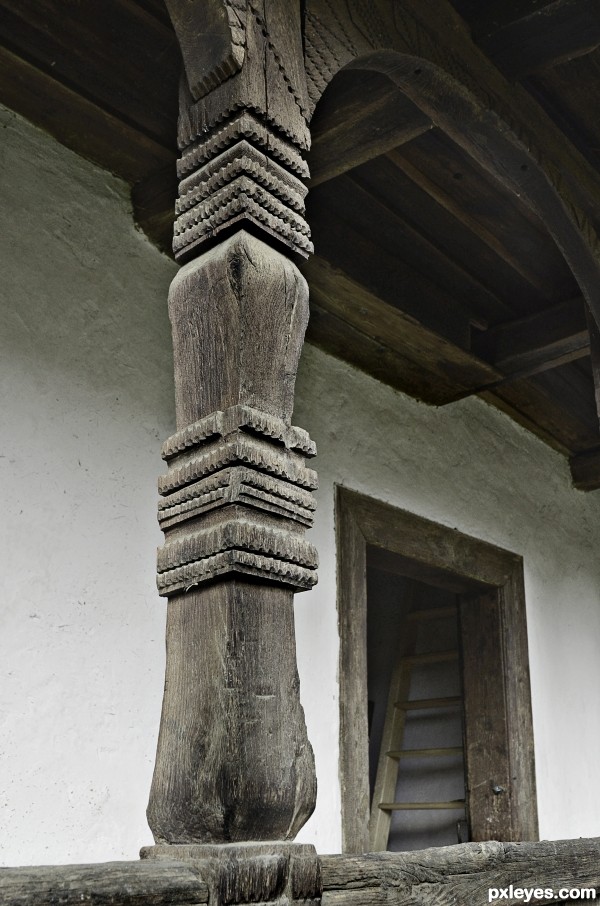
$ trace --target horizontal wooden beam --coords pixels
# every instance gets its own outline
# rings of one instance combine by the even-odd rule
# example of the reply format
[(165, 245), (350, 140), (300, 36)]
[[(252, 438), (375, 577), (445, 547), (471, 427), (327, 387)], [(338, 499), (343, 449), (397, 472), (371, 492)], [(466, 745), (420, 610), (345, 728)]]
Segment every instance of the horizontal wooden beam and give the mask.
[(385, 906), (392, 902), (397, 906), (444, 906), (451, 903), (481, 906), (489, 902), (489, 890), (507, 890), (498, 901), (510, 906), (524, 902), (522, 893), (513, 894), (520, 886), (550, 888), (557, 892), (564, 888), (600, 888), (600, 839), (580, 839), (569, 841), (506, 843), (493, 842), (471, 843), (404, 853), (370, 853), (366, 855), (334, 855), (321, 857), (324, 891), (322, 901), (323, 906)]
[(484, 14), (473, 24), (473, 38), (479, 46), (507, 76), (521, 78), (533, 72), (588, 53), (600, 45), (600, 7), (597, 0), (495, 0), (492, 4), (486, 5)]
[(573, 456), (569, 460), (570, 467), (573, 484), (576, 489), (583, 491), (592, 491), (600, 488), (600, 445), (598, 448)]
[(348, 72), (340, 74), (322, 98), (311, 125), (312, 144), (308, 160), (311, 176), (310, 186), (316, 186), (394, 148), (401, 146), (434, 127), (431, 120), (385, 77), (377, 74)]
[(585, 304), (581, 298), (576, 298), (530, 316), (506, 323), (474, 335), (472, 349), (475, 354), (491, 364), (507, 378), (514, 379), (530, 376), (589, 355), (590, 349), (589, 334), (585, 311)]
[(200, 879), (193, 864), (170, 861), (137, 861), (78, 865), (49, 866), (0, 869), (0, 902), (6, 906), (79, 906), (83, 903), (94, 904), (117, 904), (121, 906), (192, 906), (209, 902), (208, 884)]
[(76, 90), (79, 94), (170, 149), (175, 147), (178, 86), (182, 55), (170, 22), (165, 23), (131, 0), (104, 0), (100, 3), (65, 2), (65, 0), (0, 0), (0, 42), (53, 79)]
[[(453, 342), (419, 323), (402, 309), (384, 301), (387, 286), (378, 287), (367, 283), (365, 275), (346, 273), (324, 258), (313, 257), (301, 267), (311, 287), (311, 315), (307, 335), (309, 341), (387, 383), (431, 404), (441, 405), (469, 395), (474, 387), (499, 378), (499, 373)], [(388, 276), (389, 293), (394, 289), (394, 270)]]
[[(387, 906), (391, 901), (398, 906), (442, 906), (453, 903), (481, 906), (489, 902), (489, 890), (515, 890), (520, 886), (552, 888), (557, 892), (563, 888), (581, 888), (600, 889), (600, 839), (580, 839), (575, 840), (509, 843), (491, 842), (462, 844), (413, 852), (327, 855), (319, 857), (323, 887), (322, 906)], [(204, 877), (202, 859), (187, 862), (143, 860), (139, 862), (116, 862), (93, 864), (11, 868), (0, 869), (0, 901), (6, 906), (77, 906), (83, 902), (126, 906), (190, 906), (209, 902), (209, 887)], [(508, 894), (499, 900), (509, 905), (523, 903), (523, 894)], [(222, 906), (221, 898), (214, 906)]]
[(175, 161), (175, 151), (171, 150), (59, 80), (54, 78), (6, 48), (0, 45), (0, 102), (48, 132), (64, 145), (83, 157), (114, 173), (131, 184), (144, 178)]

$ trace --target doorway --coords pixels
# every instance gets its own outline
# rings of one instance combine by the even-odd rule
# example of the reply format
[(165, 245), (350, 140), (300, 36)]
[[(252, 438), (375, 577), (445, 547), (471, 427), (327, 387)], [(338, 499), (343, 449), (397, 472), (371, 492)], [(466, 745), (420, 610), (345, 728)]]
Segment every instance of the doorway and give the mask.
[[(434, 792), (422, 769), (413, 764), (413, 775), (419, 779), (404, 795), (420, 790), (421, 802), (441, 804), (446, 814), (446, 840), (452, 825), (455, 842), (468, 834), (469, 840), (535, 840), (538, 832), (522, 557), (364, 495), (338, 487), (336, 497), (336, 526), (338, 553), (338, 605), (340, 632), (340, 763), (344, 852), (363, 852), (386, 847), (391, 838), (393, 848), (415, 848), (428, 839), (441, 845), (441, 837), (431, 836), (434, 809), (419, 808), (419, 799), (403, 798), (399, 768), (400, 754), (391, 759), (386, 796), (376, 793), (375, 750), (382, 750), (384, 727), (374, 711), (384, 683), (389, 697), (392, 676), (402, 658), (409, 658), (411, 675), (398, 700), (386, 703), (386, 710), (410, 700), (460, 699), (458, 712), (461, 724), (451, 721), (438, 701), (434, 720), (447, 734), (435, 746), (431, 718), (409, 704), (414, 713), (407, 722), (405, 709), (401, 734), (396, 733), (394, 753), (406, 749), (455, 750), (423, 757), (454, 758), (452, 781), (441, 793), (449, 798), (427, 799)], [(387, 666), (374, 668), (378, 634), (388, 636)], [(434, 629), (433, 620), (423, 616), (424, 611), (445, 611), (448, 618), (453, 607), (455, 616)], [(388, 586), (387, 596), (403, 602), (397, 608), (376, 599), (376, 582)], [(402, 812), (420, 812), (431, 811), (429, 830), (415, 816), (402, 820)], [(419, 628), (409, 641), (409, 625), (430, 622), (429, 632)], [(371, 674), (369, 678), (369, 606), (371, 610)], [(429, 721), (429, 728), (420, 739), (414, 728)], [(438, 683), (445, 695), (424, 694)], [(376, 831), (379, 817), (392, 834)], [(449, 773), (440, 767), (434, 784)], [(369, 722), (369, 679), (373, 704)], [(371, 765), (369, 761), (369, 728), (372, 734)], [(464, 778), (464, 795), (460, 795), (460, 776)], [(426, 660), (430, 669), (417, 675)], [(453, 679), (448, 671), (453, 663)]]

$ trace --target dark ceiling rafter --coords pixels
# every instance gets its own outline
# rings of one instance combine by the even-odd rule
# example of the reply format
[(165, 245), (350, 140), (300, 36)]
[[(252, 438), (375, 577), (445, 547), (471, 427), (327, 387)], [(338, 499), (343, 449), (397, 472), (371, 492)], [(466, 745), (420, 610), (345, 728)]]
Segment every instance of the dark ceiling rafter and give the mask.
[(534, 72), (589, 53), (600, 45), (600, 7), (596, 0), (494, 0), (483, 6), (483, 11), (472, 23), (473, 40), (509, 78), (521, 78)]

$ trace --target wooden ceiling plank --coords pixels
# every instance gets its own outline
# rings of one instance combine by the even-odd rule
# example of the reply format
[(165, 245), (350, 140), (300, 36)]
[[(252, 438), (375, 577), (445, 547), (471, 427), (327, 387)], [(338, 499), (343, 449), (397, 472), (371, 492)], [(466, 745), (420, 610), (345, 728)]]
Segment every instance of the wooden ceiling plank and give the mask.
[(345, 181), (339, 188), (346, 204), (350, 204), (352, 208), (348, 213), (348, 218), (359, 215), (377, 238), (378, 242), (387, 246), (389, 252), (404, 257), (414, 268), (430, 275), (436, 283), (463, 300), (463, 306), (468, 310), (470, 320), (486, 324), (490, 315), (496, 318), (499, 311), (506, 311), (505, 307), (495, 294), (460, 263), (448, 255), (446, 251), (414, 225), (404, 219), (402, 212), (392, 208), (388, 197), (374, 194), (364, 186), (358, 174), (354, 173), (340, 178)]
[(561, 62), (587, 54), (600, 44), (600, 9), (597, 0), (495, 0), (473, 24), (473, 37), (477, 44), (508, 77), (520, 78), (540, 69), (553, 67)]
[[(526, 80), (525, 85), (567, 137), (597, 170), (600, 165), (600, 127), (597, 114), (600, 103), (600, 48), (585, 56), (559, 65), (553, 69), (540, 72)], [(600, 224), (600, 210), (596, 210), (596, 222)]]
[(100, 3), (80, 3), (66, 0), (2, 0), (0, 7), (0, 42), (17, 55), (124, 121), (171, 149), (176, 143), (177, 87), (181, 61), (174, 32), (135, 4), (114, 0), (104, 0)]
[(547, 298), (551, 298), (555, 291), (556, 281), (546, 268), (535, 267), (539, 258), (519, 254), (497, 235), (490, 230), (483, 221), (472, 214), (467, 206), (445, 191), (420, 168), (411, 163), (401, 151), (395, 149), (387, 155), (401, 171), (418, 186), (429, 195), (461, 224), (471, 231), (492, 251), (527, 282), (544, 294)]
[(452, 295), (437, 285), (433, 280), (378, 244), (368, 228), (367, 221), (363, 222), (364, 232), (360, 232), (350, 221), (342, 198), (329, 184), (309, 195), (309, 222), (313, 228), (313, 236), (317, 255), (328, 262), (332, 269), (341, 276), (345, 274), (359, 284), (366, 287), (376, 296), (445, 339), (466, 350), (470, 344), (470, 315)]
[(529, 376), (577, 359), (590, 354), (590, 342), (584, 300), (579, 297), (527, 317), (508, 322), (480, 333), (474, 333), (472, 349), (475, 354), (491, 364), (506, 376), (519, 377)]
[[(380, 375), (382, 356), (392, 353), (401, 357), (404, 363), (403, 377), (396, 369), (396, 387), (431, 404), (442, 405), (469, 395), (483, 383), (496, 379), (501, 376), (490, 366), (414, 321), (402, 311), (391, 307), (375, 295), (372, 289), (331, 266), (329, 262), (315, 256), (302, 265), (302, 269), (311, 286), (311, 298), (316, 306), (352, 328), (375, 344), (375, 376)], [(343, 344), (338, 348), (347, 361), (347, 353)], [(315, 339), (316, 334), (312, 328), (308, 335)]]
[(311, 127), (311, 149), (308, 159), (311, 175), (310, 186), (315, 187), (361, 164), (410, 141), (433, 128), (431, 120), (385, 77), (369, 73), (360, 73), (359, 80), (356, 73), (342, 73), (335, 82), (335, 103), (330, 103), (326, 93), (319, 106)]
[(77, 93), (25, 61), (5, 48), (0, 47), (0, 101), (41, 128), (47, 131), (63, 144), (78, 154), (132, 183), (175, 161), (175, 154)]

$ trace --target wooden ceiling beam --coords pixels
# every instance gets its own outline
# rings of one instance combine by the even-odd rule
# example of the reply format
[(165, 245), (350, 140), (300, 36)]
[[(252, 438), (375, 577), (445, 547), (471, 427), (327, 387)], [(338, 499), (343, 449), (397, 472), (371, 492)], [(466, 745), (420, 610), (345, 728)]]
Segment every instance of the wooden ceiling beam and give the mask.
[(181, 59), (173, 29), (130, 0), (104, 0), (100, 3), (65, 2), (61, 0), (0, 0), (0, 42), (24, 60), (96, 105), (169, 149), (174, 148), (176, 140), (177, 90)]
[(487, 361), (507, 377), (513, 380), (533, 375), (589, 355), (590, 342), (585, 303), (580, 297), (529, 316), (505, 323), (474, 335), (472, 349), (477, 356)]
[(495, 0), (473, 24), (472, 31), (475, 42), (496, 64), (508, 77), (521, 78), (537, 70), (554, 66), (567, 60), (589, 53), (600, 44), (600, 6), (596, 0)]
[(175, 162), (175, 153), (95, 103), (6, 48), (0, 45), (0, 102), (48, 132), (64, 145), (83, 157), (114, 173), (131, 184)]
[(570, 458), (569, 462), (573, 484), (576, 489), (584, 491), (589, 491), (600, 489), (600, 447), (577, 455)]
[(384, 300), (386, 289), (368, 280), (368, 274), (350, 276), (324, 258), (314, 256), (302, 265), (302, 270), (310, 285), (311, 313), (307, 335), (309, 341), (387, 384), (429, 404), (443, 405), (470, 395), (478, 387), (501, 376), (493, 368)]
[(312, 142), (308, 162), (311, 173), (310, 186), (314, 187), (346, 172), (363, 163), (402, 145), (433, 128), (431, 120), (424, 114), (397, 88), (386, 78), (375, 73), (342, 73), (337, 79), (332, 96), (323, 96), (311, 125)]
[(395, 149), (388, 153), (389, 159), (416, 185), (424, 191), (461, 224), (472, 232), (496, 255), (532, 286), (547, 295), (551, 295), (553, 282), (551, 276), (546, 277), (523, 253), (519, 254), (497, 234), (488, 229), (482, 217), (477, 217), (470, 213), (467, 206), (452, 196), (427, 175), (420, 166), (416, 166), (403, 154), (401, 149)]

